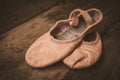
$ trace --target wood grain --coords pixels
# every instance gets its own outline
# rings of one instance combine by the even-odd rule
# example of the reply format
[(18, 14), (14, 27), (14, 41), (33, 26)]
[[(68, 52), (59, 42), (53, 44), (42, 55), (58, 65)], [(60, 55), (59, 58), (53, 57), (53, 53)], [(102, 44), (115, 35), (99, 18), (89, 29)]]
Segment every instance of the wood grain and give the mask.
[[(88, 1), (82, 0), (64, 0), (66, 1), (62, 2), (58, 5), (44, 12), (24, 23), (11, 30), (4, 34), (0, 37), (0, 80), (82, 80), (91, 80), (89, 79), (96, 80), (120, 80), (120, 57), (119, 59), (120, 53), (119, 55), (120, 49), (119, 51), (120, 45), (120, 36), (119, 38), (120, 32), (120, 14), (119, 16), (120, 12), (118, 9), (119, 7), (119, 3), (111, 0), (107, 1), (103, 0), (97, 0), (93, 1), (89, 0)], [(94, 7), (100, 9), (103, 13), (104, 17), (102, 22), (100, 26), (98, 26), (97, 30), (101, 35), (101, 36), (103, 43), (103, 52), (101, 57), (99, 61), (93, 66), (87, 69), (79, 70), (72, 70), (70, 69), (61, 62), (55, 64), (49, 67), (42, 69), (36, 69), (32, 68), (26, 64), (24, 57), (26, 51), (31, 44), (39, 37), (50, 29), (54, 24), (57, 20), (64, 19), (68, 18), (69, 13), (74, 9), (77, 8), (87, 9), (91, 8)]]

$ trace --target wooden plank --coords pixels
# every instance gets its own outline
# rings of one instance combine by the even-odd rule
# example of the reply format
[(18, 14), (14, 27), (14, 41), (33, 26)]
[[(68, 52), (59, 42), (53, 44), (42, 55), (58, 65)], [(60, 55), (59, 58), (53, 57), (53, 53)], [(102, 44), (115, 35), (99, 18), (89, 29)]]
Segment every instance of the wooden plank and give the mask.
[(11, 29), (12, 29), (17, 26), (35, 16), (53, 7), (56, 5), (57, 5), (63, 0), (51, 0), (53, 1), (49, 0), (10, 0), (12, 1), (6, 0), (0, 0), (0, 35), (6, 32)]

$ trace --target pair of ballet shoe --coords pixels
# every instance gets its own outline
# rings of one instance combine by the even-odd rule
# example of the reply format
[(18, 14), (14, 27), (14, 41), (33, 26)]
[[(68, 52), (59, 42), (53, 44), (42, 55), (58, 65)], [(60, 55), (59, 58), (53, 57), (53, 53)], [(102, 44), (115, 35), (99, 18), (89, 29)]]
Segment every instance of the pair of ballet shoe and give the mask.
[(101, 54), (102, 48), (102, 44), (101, 39), (99, 34), (95, 29), (103, 18), (102, 12), (100, 10), (94, 8), (87, 10), (77, 9), (73, 10), (70, 14), (69, 19), (65, 20), (61, 20), (56, 22), (56, 23), (48, 32), (44, 34), (40, 37), (30, 46), (25, 55), (25, 59), (28, 64), (33, 67), (37, 68), (41, 68), (46, 67), (60, 61), (62, 61), (68, 66), (73, 69), (79, 69), (86, 68), (90, 66), (91, 66), (97, 62)]

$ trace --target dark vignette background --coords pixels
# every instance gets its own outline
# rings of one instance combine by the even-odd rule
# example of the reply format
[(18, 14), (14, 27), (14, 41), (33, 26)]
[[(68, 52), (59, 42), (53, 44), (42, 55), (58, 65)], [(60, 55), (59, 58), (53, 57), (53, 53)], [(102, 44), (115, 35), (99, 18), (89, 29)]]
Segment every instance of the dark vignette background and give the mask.
[[(104, 17), (102, 22), (101, 23), (101, 27), (97, 28), (98, 32), (100, 32), (103, 43), (103, 52), (101, 57), (99, 61), (93, 66), (87, 69), (79, 70), (71, 70), (66, 74), (62, 80), (120, 80), (120, 1), (118, 0), (76, 0), (53, 0), (0, 0), (0, 35), (1, 35), (21, 24), (45, 11), (57, 5), (61, 4), (66, 5), (66, 4), (70, 4), (72, 5), (67, 7), (68, 11), (70, 11), (75, 8), (90, 9), (88, 8), (94, 7), (99, 8), (103, 13)], [(24, 76), (22, 79), (21, 73), (18, 72), (17, 76), (15, 78), (13, 77), (14, 75), (11, 76), (11, 79), (10, 78), (8, 79), (7, 76), (9, 75), (6, 70), (7, 69), (8, 69), (11, 67), (15, 67), (14, 64), (8, 65), (6, 64), (9, 64), (5, 61), (1, 60), (0, 63), (4, 63), (5, 64), (0, 64), (0, 80), (19, 80), (17, 78), (21, 77), (22, 80), (27, 79), (25, 78), (30, 76)], [(63, 16), (56, 18), (57, 14), (53, 13), (55, 14), (48, 15), (48, 18), (51, 19), (58, 20), (64, 18), (64, 16)], [(12, 74), (15, 70), (8, 72)], [(64, 9), (63, 12), (57, 12), (63, 14), (64, 13)], [(1, 52), (0, 52), (1, 55), (3, 53)], [(67, 14), (69, 13), (67, 12), (66, 12)], [(32, 75), (35, 76), (35, 75), (36, 74)], [(28, 73), (23, 73), (26, 74)], [(53, 79), (54, 80), (54, 76)]]

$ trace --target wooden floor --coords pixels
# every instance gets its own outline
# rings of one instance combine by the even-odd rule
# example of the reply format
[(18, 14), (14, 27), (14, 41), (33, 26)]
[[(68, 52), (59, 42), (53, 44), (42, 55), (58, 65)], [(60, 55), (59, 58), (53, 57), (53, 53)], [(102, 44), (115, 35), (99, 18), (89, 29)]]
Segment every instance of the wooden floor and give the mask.
[(36, 16), (37, 15), (38, 15), (43, 12), (55, 6), (55, 5), (59, 5), (61, 1), (64, 1), (62, 0), (57, 1), (59, 0), (52, 0), (52, 2), (49, 0), (10, 0), (12, 1), (4, 0), (0, 0), (0, 35), (19, 25), (23, 23)]
[[(103, 0), (86, 0), (88, 1), (82, 0), (67, 0), (59, 2), (55, 2), (54, 6), (52, 5), (51, 7), (41, 11), (39, 15), (38, 16), (39, 10), (32, 11), (36, 14), (34, 15), (30, 15), (30, 13), (28, 13), (28, 17), (23, 20), (15, 20), (19, 23), (15, 22), (15, 24), (13, 19), (10, 24), (10, 20), (6, 21), (6, 17), (4, 21), (1, 18), (0, 20), (4, 22), (5, 23), (1, 25), (6, 26), (4, 27), (0, 28), (1, 32), (0, 41), (0, 80), (120, 80), (120, 9), (120, 2), (111, 0), (107, 1)], [(101, 35), (101, 36), (103, 43), (103, 48), (102, 55), (100, 59), (96, 64), (89, 68), (80, 70), (74, 70), (70, 69), (65, 65), (62, 62), (62, 61), (55, 64), (51, 66), (41, 69), (35, 69), (26, 64), (24, 57), (26, 51), (31, 44), (39, 37), (50, 29), (55, 23), (57, 21), (61, 19), (65, 19), (68, 18), (70, 12), (76, 8), (81, 8), (86, 10), (92, 8), (96, 8), (100, 9), (103, 13), (104, 17), (102, 22), (100, 26), (98, 26), (97, 30)], [(29, 9), (29, 11), (33, 10), (35, 10), (30, 7), (25, 7)], [(11, 28), (7, 29), (5, 27), (8, 26)], [(16, 18), (18, 16), (17, 12), (16, 14)], [(21, 16), (20, 19), (24, 19)], [(17, 26), (12, 26), (14, 25), (19, 25)], [(44, 5), (42, 6), (46, 6), (48, 5)], [(24, 4), (27, 5), (27, 4), (28, 3)], [(31, 4), (33, 3), (32, 1)], [(36, 5), (31, 5), (34, 6)], [(3, 32), (1, 31), (4, 30)]]

